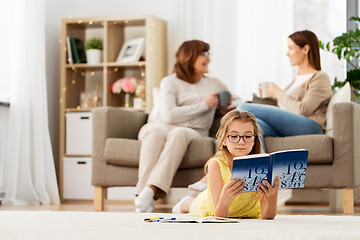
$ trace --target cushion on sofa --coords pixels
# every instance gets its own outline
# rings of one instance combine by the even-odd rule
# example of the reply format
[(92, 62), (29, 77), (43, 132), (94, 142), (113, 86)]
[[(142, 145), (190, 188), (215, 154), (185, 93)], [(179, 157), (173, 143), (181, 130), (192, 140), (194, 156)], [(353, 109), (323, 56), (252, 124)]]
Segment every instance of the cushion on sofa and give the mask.
[(140, 141), (132, 139), (116, 138), (108, 138), (105, 143), (104, 155), (107, 163), (115, 165), (119, 165), (133, 167), (138, 167), (139, 163), (140, 144), (141, 145)]
[(215, 150), (215, 140), (214, 138), (206, 137), (202, 137), (200, 138), (196, 138), (192, 140), (188, 147), (188, 149), (179, 167), (181, 169), (193, 168), (198, 167), (203, 167), (205, 164), (207, 160), (214, 156)]
[[(114, 138), (110, 138), (106, 140), (104, 153), (106, 162), (110, 164), (121, 166), (138, 167), (139, 163), (139, 158), (141, 143), (140, 141), (131, 139)], [(215, 139), (208, 137), (202, 137), (193, 139), (189, 146), (187, 151), (182, 162), (179, 167), (181, 169), (186, 169), (190, 168), (203, 167), (206, 161), (213, 156), (215, 149)]]
[(331, 98), (329, 103), (327, 107), (326, 118), (326, 134), (329, 134), (327, 135), (332, 136), (333, 126), (333, 108), (334, 104), (341, 102), (350, 102), (351, 100), (351, 90), (349, 82), (347, 82), (343, 87), (334, 93), (334, 94)]
[(333, 161), (333, 140), (330, 136), (323, 134), (317, 135), (305, 135), (285, 137), (265, 137), (264, 139), (267, 151), (271, 152), (283, 150), (296, 149), (304, 148), (309, 150), (309, 154), (308, 163), (309, 165), (314, 164), (331, 164)]

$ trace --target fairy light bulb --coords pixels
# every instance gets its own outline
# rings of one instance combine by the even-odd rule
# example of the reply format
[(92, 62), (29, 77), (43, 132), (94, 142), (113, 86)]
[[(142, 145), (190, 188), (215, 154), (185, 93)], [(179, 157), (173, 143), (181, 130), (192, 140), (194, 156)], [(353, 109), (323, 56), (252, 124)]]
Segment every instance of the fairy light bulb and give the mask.
[(76, 68), (75, 66), (72, 66), (72, 67), (73, 72)]
[(75, 108), (78, 110), (80, 110), (80, 106), (79, 105)]
[(74, 85), (75, 84), (75, 80), (72, 80), (72, 84)]
[(92, 77), (93, 76), (96, 74), (93, 72), (90, 73)]
[(92, 25), (93, 23), (93, 21), (91, 19), (89, 22), (89, 25)]
[(81, 24), (82, 22), (82, 20), (78, 20), (78, 24)]
[(118, 72), (118, 68), (114, 68), (114, 72)]

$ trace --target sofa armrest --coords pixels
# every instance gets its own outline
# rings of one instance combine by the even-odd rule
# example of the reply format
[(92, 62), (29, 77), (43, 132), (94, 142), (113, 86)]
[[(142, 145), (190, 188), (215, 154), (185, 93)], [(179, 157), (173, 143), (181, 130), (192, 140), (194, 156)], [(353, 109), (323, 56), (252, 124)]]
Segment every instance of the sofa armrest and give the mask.
[(360, 185), (360, 104), (352, 102), (345, 102), (341, 103), (338, 103), (333, 106), (333, 129), (334, 151), (334, 160), (333, 164), (334, 170), (334, 185), (342, 186), (346, 186), (350, 188), (359, 187)]
[(101, 107), (92, 109), (92, 116), (93, 120), (92, 124), (93, 136), (93, 153), (99, 153), (103, 154), (103, 148), (105, 144), (106, 139), (111, 138), (120, 138), (137, 139), (138, 133), (140, 129), (147, 121), (147, 114), (143, 112), (133, 111), (120, 108), (112, 107)]

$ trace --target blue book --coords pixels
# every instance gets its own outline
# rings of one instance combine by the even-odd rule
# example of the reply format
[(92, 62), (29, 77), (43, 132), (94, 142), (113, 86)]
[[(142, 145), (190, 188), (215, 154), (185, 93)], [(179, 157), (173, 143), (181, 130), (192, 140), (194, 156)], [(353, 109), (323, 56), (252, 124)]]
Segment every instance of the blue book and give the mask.
[(275, 184), (275, 177), (279, 175), (279, 189), (296, 188), (303, 188), (305, 183), (305, 179), (307, 166), (308, 150), (302, 149), (296, 149), (290, 150), (279, 151), (268, 154), (265, 153), (249, 155), (241, 157), (237, 157), (233, 159), (233, 163), (232, 178), (237, 178), (241, 179), (245, 182), (244, 191), (242, 192), (257, 192), (258, 182), (262, 182), (266, 179), (273, 187)]

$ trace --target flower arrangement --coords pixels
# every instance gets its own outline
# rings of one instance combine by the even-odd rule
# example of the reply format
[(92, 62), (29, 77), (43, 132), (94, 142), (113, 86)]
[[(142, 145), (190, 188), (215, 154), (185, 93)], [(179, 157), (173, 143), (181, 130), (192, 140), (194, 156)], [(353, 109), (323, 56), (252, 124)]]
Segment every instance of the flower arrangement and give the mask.
[(113, 83), (111, 87), (111, 90), (113, 94), (120, 94), (121, 92), (122, 91), (126, 93), (134, 94), (136, 92), (137, 88), (143, 88), (144, 84), (144, 80), (140, 80), (134, 77), (129, 77), (125, 78), (122, 78)]
[(133, 95), (135, 95), (140, 98), (142, 99), (141, 104), (143, 102), (145, 85), (144, 80), (141, 80), (134, 77), (126, 77), (128, 78), (123, 78), (119, 79), (112, 84), (111, 88), (111, 92), (114, 94), (119, 94), (123, 91), (125, 94), (125, 107), (130, 107), (133, 105), (132, 101)]

